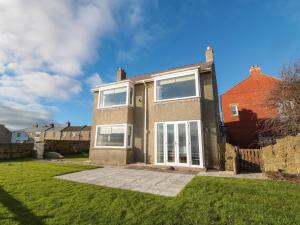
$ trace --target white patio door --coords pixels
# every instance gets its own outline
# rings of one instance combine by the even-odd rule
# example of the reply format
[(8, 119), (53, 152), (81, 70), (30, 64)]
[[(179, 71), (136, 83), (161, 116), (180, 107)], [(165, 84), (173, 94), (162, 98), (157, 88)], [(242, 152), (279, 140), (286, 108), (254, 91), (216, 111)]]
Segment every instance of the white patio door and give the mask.
[(202, 153), (202, 147), (200, 135), (199, 125), (198, 121), (180, 121), (178, 122), (172, 122), (156, 123), (156, 163), (159, 164), (173, 165), (192, 166), (202, 166), (202, 161), (201, 157)]

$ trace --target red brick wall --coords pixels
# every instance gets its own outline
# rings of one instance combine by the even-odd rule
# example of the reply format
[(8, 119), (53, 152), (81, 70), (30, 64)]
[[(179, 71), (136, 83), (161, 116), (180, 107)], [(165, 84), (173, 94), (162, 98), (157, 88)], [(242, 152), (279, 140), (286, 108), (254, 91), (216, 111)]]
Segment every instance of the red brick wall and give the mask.
[[(277, 114), (277, 109), (268, 109), (264, 103), (271, 90), (278, 81), (278, 79), (272, 77), (261, 73), (259, 67), (250, 68), (250, 76), (228, 91), (221, 96), (222, 110), (222, 116), (224, 124), (225, 125), (229, 126), (229, 131), (228, 140), (230, 144), (239, 146), (243, 148), (256, 148), (258, 141), (258, 127), (259, 121), (272, 117)], [(232, 104), (238, 104), (238, 116), (232, 116), (230, 105)]]

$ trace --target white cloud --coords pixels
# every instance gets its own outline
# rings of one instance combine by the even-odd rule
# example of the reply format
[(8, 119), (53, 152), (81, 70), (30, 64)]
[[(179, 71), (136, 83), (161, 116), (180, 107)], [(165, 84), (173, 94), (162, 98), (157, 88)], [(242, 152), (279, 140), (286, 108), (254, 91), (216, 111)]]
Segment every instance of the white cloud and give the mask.
[(103, 82), (100, 75), (97, 73), (95, 73), (89, 77), (86, 81), (86, 83), (90, 85), (91, 88), (92, 86), (92, 88), (103, 83)]
[[(9, 129), (14, 130), (21, 128), (27, 127), (29, 125), (37, 122), (38, 123), (46, 123), (50, 122), (50, 118), (52, 117), (51, 113), (48, 108), (46, 108), (43, 106), (39, 104), (20, 104), (13, 101), (1, 101), (0, 104), (0, 124), (7, 124)], [(6, 122), (9, 121), (9, 123)]]
[[(96, 50), (100, 43), (101, 38), (113, 31), (116, 26), (114, 13), (118, 8), (120, 3), (107, 0), (95, 1), (49, 0), (0, 0), (0, 122), (12, 128), (23, 127), (37, 121), (48, 121), (52, 116), (50, 107), (40, 103), (44, 100), (67, 99), (81, 91), (81, 84), (77, 79), (82, 73), (82, 67), (97, 56)], [(100, 81), (100, 75), (93, 75), (94, 81)]]

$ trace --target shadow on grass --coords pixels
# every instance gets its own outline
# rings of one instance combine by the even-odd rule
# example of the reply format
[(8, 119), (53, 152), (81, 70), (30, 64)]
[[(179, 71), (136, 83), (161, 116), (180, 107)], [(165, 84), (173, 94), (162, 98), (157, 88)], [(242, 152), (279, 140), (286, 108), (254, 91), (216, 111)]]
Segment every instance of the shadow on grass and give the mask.
[[(15, 220), (20, 224), (22, 225), (26, 225), (30, 224), (35, 225), (41, 225), (45, 224), (42, 220), (42, 218), (37, 216), (33, 213), (27, 208), (19, 201), (15, 199), (12, 195), (8, 194), (1, 186), (0, 189), (0, 203), (2, 203), (4, 207), (5, 207), (14, 215), (13, 218)], [(1, 223), (1, 217), (0, 219), (0, 225)]]

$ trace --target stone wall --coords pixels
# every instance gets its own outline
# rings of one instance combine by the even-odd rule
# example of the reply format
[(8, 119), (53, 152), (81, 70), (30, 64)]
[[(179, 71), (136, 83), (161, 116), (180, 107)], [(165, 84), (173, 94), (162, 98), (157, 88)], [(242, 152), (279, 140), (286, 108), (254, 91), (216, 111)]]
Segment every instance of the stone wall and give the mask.
[(14, 144), (8, 143), (3, 143), (5, 144), (0, 144), (0, 159), (6, 159), (23, 158), (27, 158), (32, 156), (33, 144), (31, 143)]
[(44, 151), (47, 152), (57, 152), (63, 155), (67, 155), (85, 152), (87, 153), (89, 152), (90, 142), (91, 141), (67, 141), (57, 140), (59, 141), (53, 140), (48, 140), (44, 142)]
[(299, 136), (293, 137), (290, 136), (282, 139), (277, 139), (277, 144), (268, 146), (262, 148), (262, 152), (263, 170), (265, 172), (282, 172), (290, 174), (300, 174), (300, 134), (297, 135)]
[(225, 150), (225, 170), (227, 171), (231, 171), (235, 173), (236, 175), (237, 171), (237, 152), (234, 146), (230, 145), (231, 144), (226, 143)]

